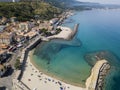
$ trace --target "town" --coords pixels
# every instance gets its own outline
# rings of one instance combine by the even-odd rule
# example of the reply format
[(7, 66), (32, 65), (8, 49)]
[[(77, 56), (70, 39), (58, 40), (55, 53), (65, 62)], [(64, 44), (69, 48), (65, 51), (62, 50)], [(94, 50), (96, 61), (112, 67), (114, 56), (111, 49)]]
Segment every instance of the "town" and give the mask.
[[(0, 18), (0, 75), (1, 79), (0, 82), (1, 85), (7, 85), (6, 81), (7, 82), (12, 82), (12, 77), (14, 73), (14, 71), (21, 69), (21, 64), (20, 59), (21, 55), (21, 51), (25, 48), (33, 41), (40, 36), (45, 38), (49, 36), (51, 36), (57, 34), (61, 32), (61, 29), (57, 27), (62, 24), (63, 20), (69, 16), (70, 15), (72, 15), (72, 13), (68, 11), (63, 13), (57, 17), (47, 21), (48, 20), (43, 21), (36, 19), (31, 19), (30, 21), (22, 22), (19, 21), (18, 22), (17, 17), (13, 17), (9, 18), (3, 17)], [(8, 85), (8, 87), (11, 87), (11, 85)], [(5, 82), (3, 83), (1, 83), (1, 82)], [(8, 79), (9, 78), (11, 79)]]

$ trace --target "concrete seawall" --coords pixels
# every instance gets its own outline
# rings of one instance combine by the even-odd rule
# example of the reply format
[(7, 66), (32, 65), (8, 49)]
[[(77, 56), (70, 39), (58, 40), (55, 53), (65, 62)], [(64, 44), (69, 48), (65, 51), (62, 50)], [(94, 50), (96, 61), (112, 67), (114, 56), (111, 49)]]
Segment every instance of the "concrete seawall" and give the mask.
[[(21, 90), (30, 90), (30, 88), (21, 81), (21, 79), (24, 73), (26, 61), (27, 60), (29, 51), (33, 49), (35, 47), (42, 41), (40, 36), (34, 40), (24, 49), (23, 48), (21, 59), (20, 57), (20, 61), (22, 64), (21, 69), (17, 71), (15, 78), (13, 81), (13, 90), (16, 90), (16, 87), (18, 89), (19, 88)], [(22, 85), (22, 86), (21, 87), (21, 85)]]
[(76, 34), (78, 31), (79, 24), (75, 24), (73, 31), (71, 35), (71, 38), (73, 38)]
[(38, 37), (37, 39), (32, 42), (23, 50), (22, 57), (20, 61), (22, 62), (21, 72), (19, 76), (18, 75), (18, 80), (21, 80), (22, 76), (24, 72), (24, 68), (28, 55), (29, 51), (31, 50), (38, 45), (41, 41), (41, 37)]

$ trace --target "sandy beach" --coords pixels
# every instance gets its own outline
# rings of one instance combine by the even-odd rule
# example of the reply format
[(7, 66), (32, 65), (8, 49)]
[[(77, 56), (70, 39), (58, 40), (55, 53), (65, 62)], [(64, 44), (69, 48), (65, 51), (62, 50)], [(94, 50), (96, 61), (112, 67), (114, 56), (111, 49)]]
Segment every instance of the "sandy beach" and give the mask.
[[(84, 88), (78, 87), (71, 85), (65, 83), (61, 81), (51, 77), (47, 75), (46, 75), (38, 70), (30, 61), (30, 56), (29, 56), (28, 56), (26, 64), (24, 73), (22, 78), (21, 81), (25, 84), (32, 90), (85, 90)], [(28, 54), (30, 55), (30, 53)]]
[(107, 62), (106, 60), (102, 60), (98, 61), (92, 69), (90, 77), (86, 80), (86, 88), (79, 87), (68, 84), (65, 83), (61, 81), (51, 77), (41, 72), (31, 63), (30, 58), (30, 51), (29, 53), (25, 67), (25, 70), (22, 78), (21, 81), (25, 84), (32, 90), (95, 90), (95, 86), (96, 84), (99, 71), (99, 70), (101, 67), (103, 63)]

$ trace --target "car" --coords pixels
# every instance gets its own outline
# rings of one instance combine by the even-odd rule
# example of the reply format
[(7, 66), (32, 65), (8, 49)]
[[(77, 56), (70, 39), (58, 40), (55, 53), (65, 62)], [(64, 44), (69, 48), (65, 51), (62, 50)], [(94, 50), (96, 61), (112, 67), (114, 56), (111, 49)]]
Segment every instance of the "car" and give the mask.
[(22, 44), (18, 44), (17, 47), (18, 48), (22, 47), (23, 45)]

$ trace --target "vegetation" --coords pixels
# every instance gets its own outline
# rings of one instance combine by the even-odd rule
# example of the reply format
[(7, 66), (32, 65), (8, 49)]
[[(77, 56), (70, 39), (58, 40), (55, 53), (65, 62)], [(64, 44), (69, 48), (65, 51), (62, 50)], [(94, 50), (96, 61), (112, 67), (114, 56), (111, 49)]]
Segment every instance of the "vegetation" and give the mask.
[(48, 30), (44, 28), (40, 30), (40, 33), (42, 33), (46, 36), (48, 36), (52, 35), (50, 31), (49, 33)]
[(8, 2), (10, 3), (5, 3), (1, 2), (0, 5), (0, 16), (3, 16), (8, 18), (16, 16), (19, 21), (25, 21), (36, 18), (35, 16), (37, 15), (37, 18), (40, 19), (45, 19), (47, 20), (53, 18), (54, 16), (59, 14), (60, 12), (61, 14), (61, 10), (55, 7), (50, 5), (50, 4), (43, 2), (35, 3), (37, 2), (22, 2), (12, 3)]
[[(64, 4), (64, 0), (19, 0), (22, 2), (45, 2), (50, 4), (56, 7), (63, 8)], [(66, 1), (67, 0), (65, 0), (65, 1)]]
[(14, 64), (15, 69), (20, 69), (21, 64), (19, 59), (17, 59), (15, 65)]
[(56, 34), (60, 33), (62, 30), (59, 28), (55, 29), (57, 30)]

